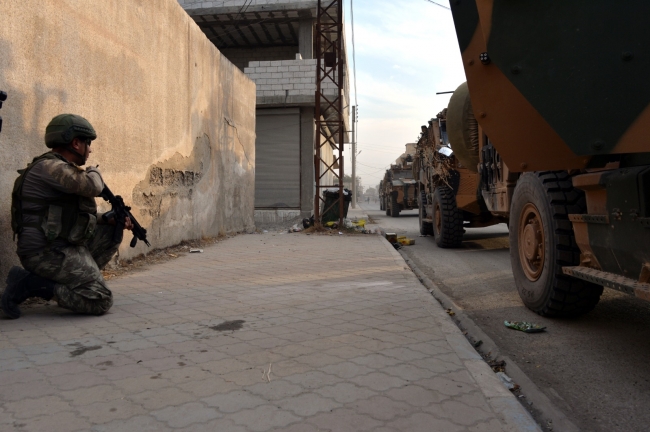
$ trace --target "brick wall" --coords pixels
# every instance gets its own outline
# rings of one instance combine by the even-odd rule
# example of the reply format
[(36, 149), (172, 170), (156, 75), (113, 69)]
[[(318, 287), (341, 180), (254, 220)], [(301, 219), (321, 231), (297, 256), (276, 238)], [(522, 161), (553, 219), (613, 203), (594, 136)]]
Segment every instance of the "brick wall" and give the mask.
[(266, 61), (289, 60), (294, 60), (298, 51), (299, 53), (297, 44), (296, 46), (282, 46), (259, 48), (224, 48), (220, 50), (225, 57), (238, 67), (242, 71), (247, 67), (250, 61)]

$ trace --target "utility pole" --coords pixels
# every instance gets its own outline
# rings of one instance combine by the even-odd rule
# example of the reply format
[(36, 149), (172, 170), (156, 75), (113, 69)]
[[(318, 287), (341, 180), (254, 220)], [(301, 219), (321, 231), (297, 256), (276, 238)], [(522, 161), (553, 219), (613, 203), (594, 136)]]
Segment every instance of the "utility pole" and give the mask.
[(357, 196), (357, 192), (356, 169), (356, 139), (355, 134), (356, 112), (356, 106), (352, 106), (352, 208), (356, 210)]

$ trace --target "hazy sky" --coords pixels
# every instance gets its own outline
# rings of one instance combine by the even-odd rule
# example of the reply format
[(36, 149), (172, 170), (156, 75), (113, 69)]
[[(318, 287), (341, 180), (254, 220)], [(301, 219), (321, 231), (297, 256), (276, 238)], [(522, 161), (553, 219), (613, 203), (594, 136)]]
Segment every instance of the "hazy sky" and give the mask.
[[(421, 126), (447, 106), (449, 95), (435, 95), (436, 92), (453, 90), (465, 80), (460, 54), (450, 11), (424, 0), (353, 0), (354, 12), (354, 31), (356, 54), (357, 96), (359, 108), (357, 174), (361, 177), (364, 188), (376, 186), (383, 177), (386, 167), (405, 151), (404, 144), (416, 141)], [(349, 68), (352, 75), (352, 54), (350, 0), (345, 0)], [(441, 4), (449, 7), (449, 0), (435, 0)], [(353, 85), (351, 80), (351, 104), (354, 104)], [(350, 161), (349, 146), (346, 146), (346, 160)]]

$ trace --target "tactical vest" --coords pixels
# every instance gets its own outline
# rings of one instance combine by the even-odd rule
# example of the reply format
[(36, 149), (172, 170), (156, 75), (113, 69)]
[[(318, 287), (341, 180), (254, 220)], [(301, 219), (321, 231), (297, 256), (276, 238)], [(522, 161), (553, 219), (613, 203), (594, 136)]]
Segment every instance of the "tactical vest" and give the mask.
[[(75, 245), (81, 245), (94, 236), (97, 221), (96, 216), (97, 207), (94, 199), (74, 194), (65, 194), (59, 197), (47, 199), (25, 196), (22, 192), (24, 180), (31, 169), (43, 160), (54, 159), (68, 162), (63, 158), (51, 151), (35, 158), (25, 169), (18, 170), (19, 176), (15, 181), (12, 194), (11, 215), (11, 225), (14, 235), (20, 234), (25, 227), (37, 228), (44, 233), (49, 244), (58, 238)], [(23, 210), (22, 202), (29, 202), (37, 205), (42, 208), (36, 210)], [(23, 222), (23, 215), (33, 215), (38, 216), (38, 222), (33, 223)]]

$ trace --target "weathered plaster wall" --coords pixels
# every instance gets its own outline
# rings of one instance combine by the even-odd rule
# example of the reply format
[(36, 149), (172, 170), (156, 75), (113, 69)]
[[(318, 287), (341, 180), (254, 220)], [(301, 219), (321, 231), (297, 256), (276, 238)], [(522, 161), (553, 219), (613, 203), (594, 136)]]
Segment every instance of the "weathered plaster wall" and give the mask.
[[(189, 239), (254, 228), (255, 84), (220, 53), (175, 0), (1, 0), (0, 5), (0, 89), (10, 94), (0, 113), (4, 119), (0, 142), (0, 278), (17, 261), (11, 235), (9, 214), (11, 189), (18, 169), (22, 168), (34, 157), (46, 151), (43, 141), (44, 128), (52, 117), (63, 112), (77, 113), (87, 118), (99, 133), (89, 163), (98, 164), (106, 182), (116, 194), (122, 195), (149, 234), (152, 247), (163, 247)], [(146, 252), (147, 248), (140, 243), (136, 249), (129, 249), (129, 235), (119, 251), (122, 258)]]

